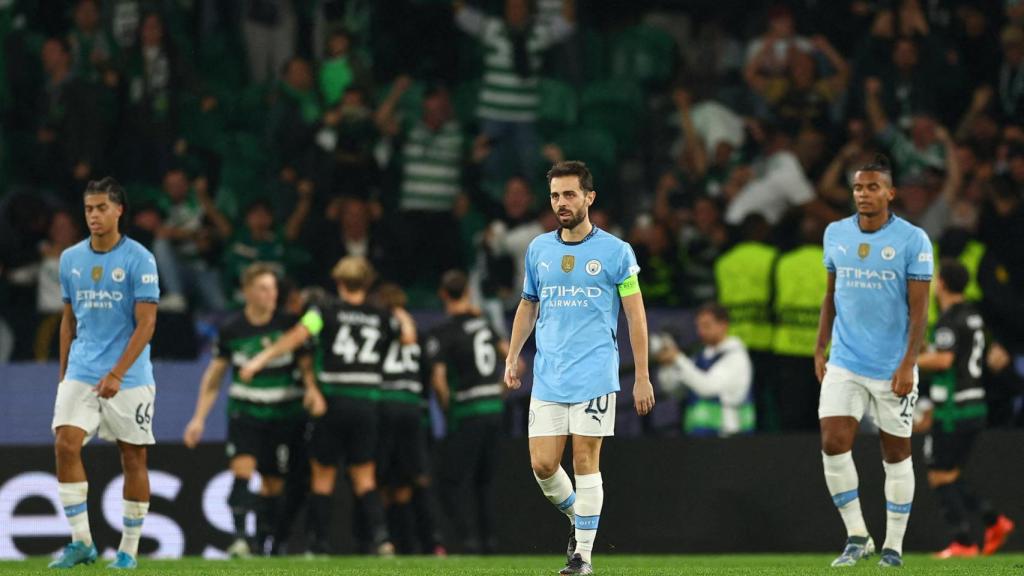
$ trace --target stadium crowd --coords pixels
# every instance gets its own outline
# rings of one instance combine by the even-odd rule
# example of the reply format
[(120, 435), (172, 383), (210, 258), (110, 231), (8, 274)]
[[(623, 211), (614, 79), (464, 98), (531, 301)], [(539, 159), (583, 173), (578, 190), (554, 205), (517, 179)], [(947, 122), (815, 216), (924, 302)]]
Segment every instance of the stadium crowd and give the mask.
[(817, 387), (812, 356), (825, 277), (820, 240), (826, 224), (852, 213), (849, 176), (880, 151), (894, 159), (898, 214), (928, 231), (938, 257), (959, 259), (971, 273), (966, 297), (979, 303), (991, 332), (986, 378), (990, 425), (1021, 425), (1024, 372), (1024, 73), (1024, 4), (1013, 0), (843, 0), (825, 3), (795, 0), (751, 10), (747, 2), (641, 2), (369, 0), (263, 0), (204, 2), (173, 0), (0, 1), (0, 362), (56, 359), (61, 300), (57, 264), (61, 251), (84, 237), (80, 197), (87, 181), (111, 174), (126, 185), (130, 208), (126, 232), (154, 252), (161, 272), (161, 319), (184, 315), (202, 340), (241, 300), (240, 273), (253, 262), (273, 263), (284, 282), (281, 298), (300, 308), (302, 288), (334, 289), (331, 268), (344, 255), (365, 256), (384, 279), (407, 290), (411, 308), (440, 308), (436, 292), (441, 272), (458, 267), (469, 272), (479, 303), (500, 325), (519, 300), (525, 249), (532, 237), (557, 225), (546, 203), (545, 170), (558, 159), (584, 159), (594, 174), (598, 192), (593, 222), (632, 243), (640, 264), (644, 300), (650, 308), (693, 308), (715, 300), (727, 311), (730, 331), (748, 348), (753, 371), (754, 425), (763, 430), (816, 430)]

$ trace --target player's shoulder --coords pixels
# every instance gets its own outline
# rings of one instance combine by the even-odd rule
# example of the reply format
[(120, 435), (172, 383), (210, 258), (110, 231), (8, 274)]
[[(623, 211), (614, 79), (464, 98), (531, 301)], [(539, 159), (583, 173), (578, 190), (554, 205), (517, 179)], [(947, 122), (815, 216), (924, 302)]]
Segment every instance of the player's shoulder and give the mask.
[(595, 227), (595, 232), (591, 241), (597, 244), (614, 249), (618, 249), (631, 248), (628, 242), (609, 232)]
[(905, 241), (910, 242), (921, 239), (927, 242), (930, 242), (926, 231), (920, 227), (899, 216), (894, 216), (891, 226), (894, 232), (899, 234)]
[(90, 253), (89, 243), (89, 239), (88, 237), (65, 249), (61, 254), (61, 260), (69, 259), (68, 261), (86, 256)]
[(221, 324), (219, 330), (221, 338), (225, 338), (227, 335), (235, 333), (240, 329), (247, 325), (248, 323), (242, 310), (238, 310), (233, 312), (224, 319)]
[(155, 265), (155, 260), (151, 251), (141, 243), (131, 238), (126, 237), (124, 247), (131, 257), (137, 260), (147, 261), (150, 263)]
[(856, 219), (858, 218), (857, 214), (851, 215), (832, 222), (827, 225), (825, 231), (825, 237), (829, 237), (835, 234), (841, 234), (856, 228)]
[(532, 251), (541, 248), (553, 246), (559, 244), (558, 231), (554, 231), (547, 231), (536, 236), (529, 242), (528, 250)]
[(287, 328), (292, 326), (299, 321), (299, 317), (291, 313), (278, 310), (276, 310), (273, 315), (270, 324), (276, 328)]

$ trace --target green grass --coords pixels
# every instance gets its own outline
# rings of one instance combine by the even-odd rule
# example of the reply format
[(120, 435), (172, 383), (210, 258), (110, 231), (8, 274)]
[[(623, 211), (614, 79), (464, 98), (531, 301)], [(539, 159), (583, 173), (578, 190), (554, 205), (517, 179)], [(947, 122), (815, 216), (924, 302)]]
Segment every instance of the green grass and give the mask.
[[(556, 574), (563, 560), (554, 556), (504, 556), (500, 557), (455, 557), (440, 559), (422, 557), (393, 559), (338, 557), (326, 559), (283, 558), (236, 561), (210, 561), (192, 558), (177, 560), (143, 560), (137, 574), (145, 575), (187, 574), (192, 575), (285, 576), (293, 574), (313, 575), (406, 576), (494, 576), (503, 575), (526, 576)], [(625, 555), (604, 555), (596, 557), (596, 575), (601, 576), (652, 576), (688, 574), (773, 575), (834, 574), (828, 567), (832, 555), (804, 554), (793, 555), (647, 556)], [(1011, 554), (973, 559), (938, 561), (921, 554), (909, 554), (901, 574), (949, 574), (980, 575), (1009, 574), (1024, 576), (1024, 554)], [(34, 558), (23, 562), (0, 562), (0, 574), (54, 574), (46, 569), (47, 559)], [(106, 562), (101, 561), (92, 566), (74, 568), (70, 574), (104, 574)], [(859, 573), (878, 573), (877, 556), (848, 571)]]

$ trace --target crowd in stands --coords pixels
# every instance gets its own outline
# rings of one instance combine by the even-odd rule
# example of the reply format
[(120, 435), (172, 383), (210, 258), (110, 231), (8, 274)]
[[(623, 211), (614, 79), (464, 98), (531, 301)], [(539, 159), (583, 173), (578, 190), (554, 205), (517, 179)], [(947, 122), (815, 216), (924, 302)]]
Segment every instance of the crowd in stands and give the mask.
[[(1024, 354), (1024, 4), (1016, 0), (794, 0), (778, 3), (530, 0), (228, 0), (207, 3), (179, 0), (0, 0), (0, 359), (54, 359), (61, 306), (56, 264), (60, 251), (84, 237), (80, 196), (88, 180), (112, 174), (129, 189), (128, 234), (152, 249), (161, 270), (162, 311), (213, 319), (238, 305), (238, 273), (253, 261), (272, 262), (293, 286), (332, 289), (330, 266), (344, 255), (366, 255), (383, 276), (409, 290), (412, 307), (437, 307), (437, 277), (448, 268), (469, 270), (484, 308), (500, 317), (519, 302), (524, 248), (535, 235), (557, 226), (547, 206), (545, 171), (554, 160), (579, 159), (591, 166), (598, 193), (592, 217), (597, 225), (630, 241), (639, 259), (645, 304), (650, 308), (692, 308), (716, 299), (729, 310), (732, 328), (752, 353), (759, 422), (770, 428), (813, 428), (817, 384), (809, 368), (823, 279), (819, 245), (825, 225), (852, 213), (849, 176), (880, 152), (894, 161), (897, 214), (926, 229), (940, 257), (960, 258), (973, 274), (968, 297), (981, 303), (999, 361), (992, 362), (994, 423), (1019, 422)], [(765, 374), (783, 374), (801, 387), (763, 385)]]

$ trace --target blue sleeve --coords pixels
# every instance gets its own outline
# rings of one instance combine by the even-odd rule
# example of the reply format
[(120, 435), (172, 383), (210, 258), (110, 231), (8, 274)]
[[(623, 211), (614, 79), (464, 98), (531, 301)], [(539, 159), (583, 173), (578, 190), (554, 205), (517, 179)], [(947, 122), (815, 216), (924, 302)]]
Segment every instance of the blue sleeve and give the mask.
[(831, 225), (826, 228), (823, 239), (823, 263), (828, 272), (835, 273), (836, 269), (835, 265), (832, 259), (832, 252), (831, 248), (830, 235), (832, 229)]
[(147, 251), (141, 250), (135, 254), (134, 268), (131, 272), (131, 285), (135, 302), (146, 302), (159, 303), (159, 277), (154, 257)]
[(532, 242), (527, 249), (524, 265), (524, 282), (522, 294), (522, 298), (529, 301), (535, 302), (539, 302), (539, 291), (537, 286), (536, 271), (536, 264), (534, 255), (535, 249)]
[(905, 251), (906, 267), (906, 276), (908, 280), (931, 281), (933, 274), (933, 247), (926, 233), (920, 229), (915, 229), (908, 241), (907, 247)]
[(634, 251), (629, 243), (623, 242), (622, 249), (619, 258), (618, 267), (615, 276), (615, 282), (617, 286), (630, 277), (639, 273), (640, 269)]
[(61, 296), (64, 303), (71, 303), (71, 297), (72, 291), (70, 283), (70, 266), (68, 252), (66, 249), (61, 255), (59, 261), (59, 280), (61, 291)]

